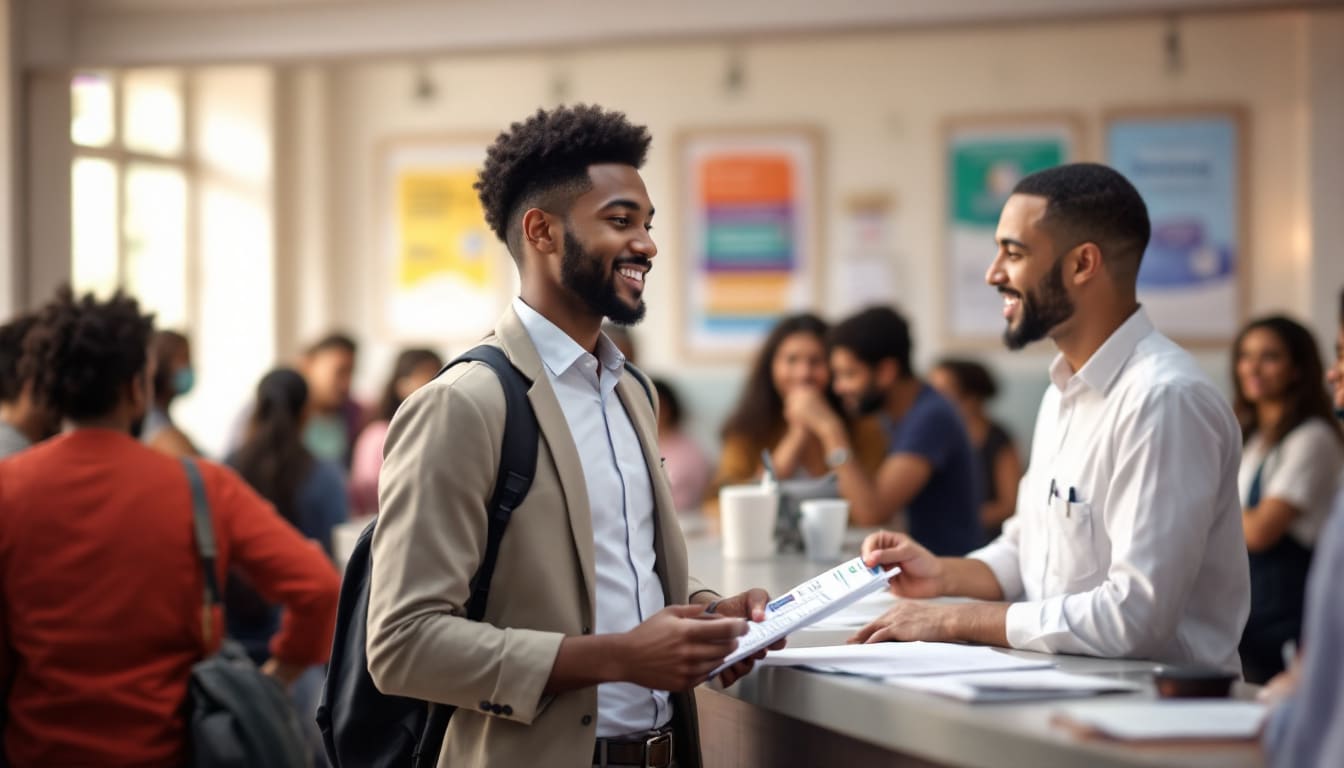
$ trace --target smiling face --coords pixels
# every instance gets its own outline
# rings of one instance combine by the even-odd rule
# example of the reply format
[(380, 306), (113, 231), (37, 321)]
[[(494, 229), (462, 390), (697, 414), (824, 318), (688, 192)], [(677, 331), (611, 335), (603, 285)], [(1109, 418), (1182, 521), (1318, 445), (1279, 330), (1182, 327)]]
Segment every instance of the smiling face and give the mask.
[(590, 189), (575, 199), (564, 220), (564, 234), (559, 280), (561, 287), (576, 297), (594, 314), (624, 325), (637, 324), (643, 317), (646, 309), (643, 295), (647, 278), (658, 250), (650, 234), (654, 211), (642, 178), (633, 166), (614, 164), (602, 164), (589, 167)]
[(1253, 404), (1281, 400), (1299, 375), (1292, 361), (1287, 345), (1277, 334), (1267, 328), (1254, 328), (1244, 335), (1236, 351), (1235, 369), (1239, 389), (1247, 401)]
[(1042, 223), (1048, 207), (1046, 198), (1033, 195), (1013, 194), (1004, 206), (996, 234), (998, 252), (986, 275), (986, 283), (997, 288), (1003, 297), (1003, 315), (1006, 321), (1003, 337), (1006, 347), (1016, 350), (1047, 336), (1053, 337), (1074, 316), (1075, 306), (1064, 284), (1063, 272), (1064, 260)]
[(802, 331), (786, 336), (780, 343), (771, 361), (771, 378), (776, 390), (782, 398), (787, 398), (790, 392), (802, 388), (824, 391), (830, 380), (826, 349), (822, 339), (810, 332)]

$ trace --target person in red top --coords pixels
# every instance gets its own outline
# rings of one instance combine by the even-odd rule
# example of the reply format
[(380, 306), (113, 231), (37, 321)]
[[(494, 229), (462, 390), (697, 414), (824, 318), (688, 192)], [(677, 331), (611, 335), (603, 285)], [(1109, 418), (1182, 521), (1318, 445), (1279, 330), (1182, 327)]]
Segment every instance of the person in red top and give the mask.
[[(203, 577), (194, 545), (192, 503), (187, 478), (179, 461), (143, 445), (131, 435), (151, 402), (152, 364), (147, 355), (153, 318), (141, 314), (136, 301), (119, 293), (106, 302), (74, 297), (68, 288), (40, 312), (38, 326), (26, 337), (22, 365), (42, 394), (66, 419), (66, 433), (0, 463), (0, 691), (8, 690), (3, 748), (10, 766), (93, 766), (180, 767), (188, 756), (185, 704), (190, 667), (207, 655), (202, 630)], [(221, 585), (230, 564), (239, 566), (263, 595), (287, 609), (266, 670), (283, 680), (328, 657), (339, 588), (338, 575), (319, 547), (303, 537), (229, 469), (200, 460), (219, 551), (216, 564)]]

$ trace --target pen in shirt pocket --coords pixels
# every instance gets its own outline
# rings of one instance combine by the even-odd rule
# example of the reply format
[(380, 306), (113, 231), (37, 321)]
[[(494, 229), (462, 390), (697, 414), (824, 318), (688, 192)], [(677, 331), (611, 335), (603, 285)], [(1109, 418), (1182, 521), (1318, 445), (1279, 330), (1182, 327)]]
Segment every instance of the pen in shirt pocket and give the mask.
[(1076, 503), (1078, 503), (1078, 498), (1076, 488), (1072, 486), (1069, 486), (1066, 507), (1066, 517), (1071, 519), (1072, 506)]

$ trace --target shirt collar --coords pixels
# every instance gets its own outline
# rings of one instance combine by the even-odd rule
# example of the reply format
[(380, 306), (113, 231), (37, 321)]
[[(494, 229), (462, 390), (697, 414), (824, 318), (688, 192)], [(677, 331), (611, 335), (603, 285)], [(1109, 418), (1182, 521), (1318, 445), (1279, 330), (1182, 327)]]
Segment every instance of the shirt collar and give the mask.
[(1156, 330), (1141, 305), (1125, 322), (1110, 335), (1075, 375), (1062, 354), (1056, 356), (1050, 367), (1050, 378), (1055, 387), (1063, 392), (1075, 377), (1088, 387), (1104, 394), (1122, 371), (1140, 341)]
[[(528, 305), (519, 297), (514, 297), (513, 307), (523, 324), (543, 363), (553, 376), (560, 376), (588, 353), (575, 340), (544, 316)], [(597, 358), (605, 369), (618, 375), (624, 367), (625, 359), (616, 345), (602, 332), (597, 341)]]

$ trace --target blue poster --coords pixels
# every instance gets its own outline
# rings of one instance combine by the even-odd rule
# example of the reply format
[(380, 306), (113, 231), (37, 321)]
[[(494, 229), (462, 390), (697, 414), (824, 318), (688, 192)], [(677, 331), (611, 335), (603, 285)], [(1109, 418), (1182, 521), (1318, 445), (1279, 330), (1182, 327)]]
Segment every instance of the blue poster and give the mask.
[(1242, 256), (1240, 238), (1240, 139), (1236, 117), (1231, 114), (1123, 118), (1109, 123), (1106, 136), (1108, 163), (1134, 183), (1147, 205), (1153, 232), (1142, 262), (1138, 280), (1140, 297), (1160, 329), (1172, 336), (1198, 341), (1220, 342), (1234, 335), (1240, 322), (1238, 276)]

